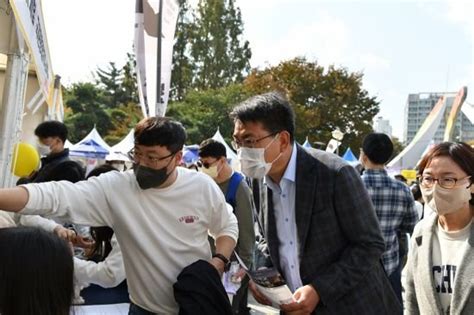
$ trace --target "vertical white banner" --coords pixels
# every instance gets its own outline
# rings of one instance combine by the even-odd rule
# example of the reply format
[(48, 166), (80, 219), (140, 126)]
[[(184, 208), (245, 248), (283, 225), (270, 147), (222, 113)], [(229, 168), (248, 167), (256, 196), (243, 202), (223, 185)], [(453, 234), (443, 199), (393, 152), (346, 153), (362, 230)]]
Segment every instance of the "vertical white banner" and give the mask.
[(331, 139), (328, 143), (326, 148), (326, 152), (328, 152), (332, 153), (336, 152), (337, 149), (340, 145), (342, 143), (334, 139)]
[(15, 16), (16, 22), (32, 55), (40, 88), (49, 105), (53, 107), (52, 100), (52, 93), (54, 78), (52, 69), (43, 17), (41, 1), (39, 0), (10, 0), (10, 4)]
[[(171, 75), (172, 57), (175, 30), (179, 9), (179, 4), (177, 0), (163, 0), (162, 6), (163, 10), (162, 19), (161, 42), (161, 74), (162, 96), (157, 96), (157, 59), (158, 45), (157, 41), (158, 31), (158, 16), (160, 4), (160, 0), (136, 0), (135, 38), (134, 43), (134, 47), (137, 64), (137, 69), (136, 69), (140, 103), (144, 117), (155, 116), (165, 116), (169, 95)], [(159, 106), (154, 106), (158, 103)]]

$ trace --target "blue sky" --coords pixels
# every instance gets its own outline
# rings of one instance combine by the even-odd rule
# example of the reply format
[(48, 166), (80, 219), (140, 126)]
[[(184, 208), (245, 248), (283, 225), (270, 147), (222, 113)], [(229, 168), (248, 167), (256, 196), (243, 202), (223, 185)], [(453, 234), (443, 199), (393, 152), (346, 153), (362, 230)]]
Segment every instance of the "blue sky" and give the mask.
[[(410, 1), (374, 0), (346, 1), (340, 0), (325, 1), (311, 0), (237, 0), (237, 5), (241, 8), (245, 30), (245, 38), (249, 40), (253, 54), (251, 65), (260, 68), (299, 56), (304, 56), (325, 66), (332, 64), (345, 67), (351, 71), (362, 71), (364, 75), (363, 86), (381, 102), (379, 115), (391, 121), (394, 135), (401, 137), (403, 133), (403, 113), (407, 95), (411, 93), (435, 91), (457, 91), (463, 84), (468, 86), (468, 103), (474, 103), (474, 37), (473, 2), (466, 0)], [(126, 52), (131, 51), (133, 39), (134, 1), (130, 0), (67, 0), (43, 0), (44, 11), (54, 71), (64, 77), (63, 83), (89, 79), (91, 71), (111, 60), (123, 65)]]

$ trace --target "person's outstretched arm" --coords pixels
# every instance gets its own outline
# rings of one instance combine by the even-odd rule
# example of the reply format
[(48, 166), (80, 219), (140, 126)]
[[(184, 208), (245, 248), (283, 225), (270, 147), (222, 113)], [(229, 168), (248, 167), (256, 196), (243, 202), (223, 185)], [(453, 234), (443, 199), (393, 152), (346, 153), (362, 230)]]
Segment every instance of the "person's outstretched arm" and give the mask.
[(28, 191), (24, 187), (20, 187), (0, 189), (0, 209), (7, 211), (13, 212), (17, 212), (23, 209), (26, 205), (28, 201), (29, 197)]

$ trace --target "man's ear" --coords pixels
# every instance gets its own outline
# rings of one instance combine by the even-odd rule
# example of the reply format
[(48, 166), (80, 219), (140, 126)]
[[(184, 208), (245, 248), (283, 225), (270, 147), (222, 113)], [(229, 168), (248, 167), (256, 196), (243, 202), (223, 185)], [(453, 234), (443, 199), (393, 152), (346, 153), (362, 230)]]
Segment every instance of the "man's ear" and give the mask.
[(280, 132), (279, 138), (281, 150), (281, 152), (284, 152), (291, 144), (291, 137), (288, 131), (285, 130), (285, 131)]
[(175, 161), (176, 165), (180, 165), (183, 155), (183, 151), (181, 150), (179, 150), (175, 155)]

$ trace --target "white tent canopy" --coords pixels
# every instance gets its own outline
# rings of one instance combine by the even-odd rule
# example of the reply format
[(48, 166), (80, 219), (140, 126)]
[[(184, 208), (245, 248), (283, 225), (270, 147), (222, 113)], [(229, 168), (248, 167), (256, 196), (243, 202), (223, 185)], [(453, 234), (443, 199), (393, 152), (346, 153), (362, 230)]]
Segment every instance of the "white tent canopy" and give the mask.
[(67, 138), (64, 144), (64, 148), (68, 148), (68, 149), (72, 147), (72, 146), (75, 144), (71, 143)]
[(400, 170), (405, 169), (410, 169), (414, 168), (421, 157), (426, 148), (434, 137), (446, 109), (446, 97), (442, 96), (427, 117), (413, 139), (408, 146), (404, 148), (405, 149), (387, 164), (388, 168)]
[(230, 164), (233, 169), (236, 170), (240, 170), (240, 163), (237, 158), (237, 155), (226, 142), (218, 129), (212, 138), (213, 139), (221, 143), (225, 146), (226, 150), (226, 156), (229, 161), (230, 159)]
[(109, 150), (109, 155), (107, 155), (106, 160), (110, 161), (114, 160), (119, 161), (129, 161), (127, 154), (134, 146), (134, 129), (132, 128), (125, 138), (115, 145)]
[(220, 129), (218, 129), (212, 138), (213, 139), (225, 145), (226, 151), (227, 159), (236, 161), (237, 159), (237, 155), (225, 141), (219, 130)]

